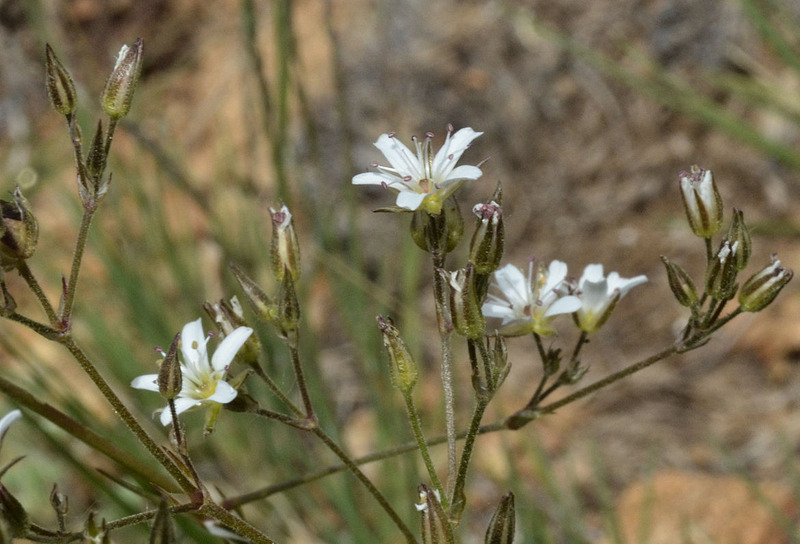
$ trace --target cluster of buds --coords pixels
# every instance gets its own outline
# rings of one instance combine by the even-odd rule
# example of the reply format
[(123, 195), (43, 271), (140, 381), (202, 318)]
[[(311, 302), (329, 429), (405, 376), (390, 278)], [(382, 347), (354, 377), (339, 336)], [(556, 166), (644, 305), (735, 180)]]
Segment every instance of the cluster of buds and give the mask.
[[(681, 194), (689, 224), (694, 234), (705, 240), (709, 258), (704, 279), (704, 294), (699, 294), (694, 282), (682, 267), (662, 256), (671, 289), (678, 303), (691, 309), (694, 326), (701, 329), (711, 326), (717, 318), (726, 302), (736, 297), (737, 291), (740, 311), (759, 312), (772, 302), (780, 291), (793, 278), (792, 270), (781, 266), (779, 260), (773, 255), (772, 262), (747, 280), (740, 288), (737, 282), (738, 274), (747, 267), (752, 251), (752, 241), (741, 210), (734, 209), (729, 228), (722, 238), (717, 251), (712, 251), (712, 237), (721, 229), (723, 218), (722, 200), (713, 178), (712, 172), (692, 165), (690, 173), (683, 172), (679, 175)], [(706, 308), (702, 308), (708, 299), (710, 305)]]
[[(236, 265), (232, 265), (233, 272), (243, 291), (245, 297), (258, 319), (275, 324), (283, 336), (292, 342), (296, 342), (300, 317), (300, 306), (296, 291), (295, 284), (300, 275), (300, 248), (291, 213), (285, 205), (279, 209), (269, 208), (273, 227), (270, 248), (271, 264), (273, 275), (280, 286), (277, 297), (271, 297)], [(234, 316), (229, 316), (225, 319), (234, 319)]]

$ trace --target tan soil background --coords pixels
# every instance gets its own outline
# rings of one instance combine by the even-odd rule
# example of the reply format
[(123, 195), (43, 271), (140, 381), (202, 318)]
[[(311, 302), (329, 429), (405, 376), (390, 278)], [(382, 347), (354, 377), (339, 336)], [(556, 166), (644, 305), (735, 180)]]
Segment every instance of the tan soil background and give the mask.
[[(497, 181), (504, 182), (508, 236), (506, 261), (522, 265), (529, 256), (566, 261), (575, 275), (588, 263), (600, 262), (627, 277), (645, 273), (651, 281), (625, 299), (586, 355), (590, 382), (670, 344), (685, 314), (670, 297), (659, 255), (669, 255), (696, 276), (702, 272), (703, 247), (685, 227), (676, 174), (695, 163), (713, 170), (727, 207), (741, 207), (753, 231), (755, 251), (748, 274), (767, 263), (772, 251), (790, 268), (800, 269), (800, 174), (688, 115), (677, 113), (599, 71), (530, 26), (529, 17), (612, 59), (645, 72), (649, 63), (661, 64), (671, 76), (706, 92), (709, 74), (741, 73), (769, 86), (800, 113), (800, 74), (786, 66), (762, 41), (737, 0), (636, 0), (476, 2), (396, 0), (386, 1), (295, 2), (294, 21), (305, 110), (314, 127), (325, 167), (309, 166), (310, 126), (297, 116), (290, 123), (295, 196), (333, 205), (352, 175), (383, 159), (371, 144), (381, 132), (396, 131), (405, 143), (431, 129), (440, 139), (447, 124), (484, 131), (464, 158), (468, 164), (489, 157), (482, 179), (466, 190), (462, 208), (489, 196)], [(704, 349), (669, 360), (523, 431), (502, 443), (489, 436), (475, 461), (488, 472), (505, 470), (497, 449), (539, 436), (559, 475), (589, 495), (596, 494), (595, 455), (601, 460), (630, 538), (637, 525), (637, 494), (656, 475), (651, 491), (666, 504), (653, 524), (653, 542), (779, 543), (785, 541), (772, 516), (763, 515), (735, 471), (744, 470), (793, 517), (797, 512), (787, 468), (800, 451), (800, 293), (795, 280), (769, 310), (737, 319)], [(0, 143), (4, 192), (42, 158), (42, 142), (63, 141), (63, 129), (49, 109), (42, 88), (43, 36), (47, 36), (82, 87), (99, 89), (120, 44), (142, 35), (146, 44), (145, 72), (130, 121), (184, 162), (197, 186), (212, 195), (225, 189), (228, 177), (248, 178), (266, 203), (276, 199), (267, 145), (243, 119), (257, 112), (257, 94), (243, 49), (238, 2), (91, 0), (36, 4), (36, 18), (13, 0), (0, 1)], [(733, 94), (716, 91), (710, 98), (800, 154), (799, 127), (786, 116), (755, 108)], [(511, 342), (514, 370), (493, 417), (507, 415), (526, 401), (539, 374), (526, 339)], [(381, 260), (384, 242), (406, 218), (371, 215), (369, 210), (390, 203), (390, 196), (377, 189), (361, 191), (367, 254)], [(262, 51), (269, 67), (275, 62), (270, 33), (274, 16), (272, 3), (257, 3)], [(124, 129), (115, 144), (120, 161), (135, 160), (142, 148)], [(50, 165), (40, 181), (71, 183), (70, 174)], [(353, 449), (359, 447), (359, 415), (348, 420)], [(800, 4), (781, 4), (798, 29)], [(321, 339), (332, 350), (338, 347), (335, 329)], [(43, 230), (58, 231), (61, 218), (55, 213)], [(215, 163), (224, 152), (233, 157), (223, 168)], [(686, 518), (694, 521), (685, 541)], [(362, 383), (349, 384), (357, 395)]]

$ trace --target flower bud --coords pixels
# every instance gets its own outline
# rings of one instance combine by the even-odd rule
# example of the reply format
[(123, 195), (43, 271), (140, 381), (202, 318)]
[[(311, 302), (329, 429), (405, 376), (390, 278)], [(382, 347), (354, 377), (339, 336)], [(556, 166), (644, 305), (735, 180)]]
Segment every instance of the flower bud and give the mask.
[(465, 268), (452, 272), (440, 271), (445, 277), (449, 284), (451, 317), (455, 331), (465, 337), (475, 339), (482, 337), (485, 329), (485, 322), (480, 303), (477, 298), (475, 286), (475, 268), (471, 263)]
[(489, 274), (498, 268), (503, 255), (504, 245), (504, 226), (501, 208), (497, 201), (493, 200), (486, 204), (478, 204), (473, 207), (473, 212), (478, 218), (477, 226), (471, 241), (469, 261), (474, 264), (476, 271), (480, 274)]
[(30, 524), (27, 512), (22, 505), (8, 490), (3, 484), (0, 484), (0, 516), (5, 523), (12, 537), (23, 537), (27, 534)]
[(274, 322), (277, 317), (277, 305), (273, 299), (268, 295), (248, 276), (235, 264), (231, 264), (230, 267), (242, 289), (247, 300), (256, 316), (257, 319), (266, 322)]
[(293, 281), (298, 280), (300, 273), (300, 249), (293, 223), (291, 214), (285, 204), (277, 211), (270, 207), (270, 211), (273, 227), (271, 245), (271, 259), (274, 276), (278, 282), (282, 282), (287, 271)]
[(733, 243), (737, 243), (736, 260), (736, 268), (740, 271), (746, 267), (752, 252), (752, 246), (750, 234), (743, 220), (743, 213), (740, 209), (733, 208), (733, 215), (729, 229), (725, 239)]
[[(229, 302), (222, 300), (215, 304), (204, 302), (203, 307), (209, 316), (217, 325), (223, 336), (227, 336), (240, 327), (251, 327), (244, 318), (243, 310), (236, 296), (233, 296)], [(238, 352), (237, 357), (242, 362), (250, 366), (257, 364), (257, 360), (261, 350), (261, 344), (256, 334), (252, 334), (248, 338), (244, 345)]]
[(165, 498), (162, 498), (157, 512), (153, 522), (153, 526), (150, 533), (150, 544), (173, 544), (177, 542), (176, 537), (174, 524), (172, 519), (172, 515), (170, 511)]
[(410, 393), (416, 383), (418, 376), (418, 369), (416, 363), (402, 338), (401, 338), (398, 330), (393, 324), (390, 318), (386, 317), (378, 316), (377, 319), (378, 326), (383, 336), (383, 342), (389, 356), (390, 362), (390, 374), (393, 385), (404, 394)]
[(87, 174), (94, 180), (99, 179), (105, 170), (107, 157), (105, 146), (105, 141), (102, 120), (98, 120), (97, 126), (85, 163)]
[(94, 512), (91, 511), (84, 526), (82, 544), (110, 544), (110, 537), (109, 537), (105, 519), (102, 520), (99, 526), (97, 524), (94, 516)]
[(59, 518), (63, 519), (69, 511), (69, 503), (67, 495), (58, 491), (57, 485), (54, 485), (50, 495), (50, 503)]
[(694, 234), (703, 238), (711, 238), (721, 227), (723, 216), (723, 206), (721, 197), (713, 179), (712, 172), (693, 165), (689, 173), (685, 172), (679, 173), (681, 194), (689, 223)]
[(440, 214), (434, 214), (421, 209), (414, 212), (412, 216), (411, 226), (411, 234), (414, 241), (419, 248), (430, 253), (437, 252), (443, 254), (450, 253), (458, 244), (463, 236), (464, 224), (460, 210), (454, 197), (449, 197), (444, 203)]
[(729, 241), (725, 240), (718, 251), (714, 256), (708, 266), (706, 276), (706, 289), (709, 294), (716, 299), (722, 301), (730, 300), (735, 295), (737, 287), (736, 278), (738, 271), (736, 267), (736, 254), (738, 250), (738, 245), (735, 241), (732, 245)]
[(662, 254), (661, 259), (665, 266), (668, 276), (668, 283), (676, 299), (682, 306), (689, 307), (697, 303), (699, 299), (696, 287), (686, 271), (678, 265), (670, 261)]
[(294, 283), (289, 275), (285, 275), (282, 282), (279, 290), (277, 307), (278, 309), (276, 323), (285, 337), (289, 339), (296, 339), (297, 332), (300, 320), (300, 305), (298, 300)]
[(46, 87), (50, 101), (56, 111), (62, 115), (69, 116), (75, 111), (77, 103), (77, 95), (73, 81), (68, 71), (61, 63), (56, 56), (51, 46), (47, 43), (46, 48)]
[(514, 494), (510, 492), (502, 497), (501, 501), (494, 513), (491, 519), (485, 538), (485, 544), (513, 544), (515, 529), (515, 507)]
[(793, 271), (788, 268), (782, 267), (779, 260), (773, 254), (772, 263), (754, 275), (744, 283), (740, 291), (738, 300), (742, 310), (749, 312), (759, 312), (772, 302), (783, 288), (793, 278)]
[(418, 488), (420, 501), (416, 506), (421, 515), (421, 532), (423, 544), (443, 544), (448, 542), (447, 536), (448, 532), (446, 528), (448, 523), (436, 491), (432, 490), (422, 483)]
[(22, 194), (18, 186), (12, 195), (13, 201), (0, 201), (0, 221), (3, 225), (0, 229), (0, 263), (5, 267), (12, 266), (19, 261), (25, 260), (32, 256), (36, 249), (38, 242), (39, 226), (28, 201)]
[(180, 341), (181, 335), (177, 334), (174, 339), (163, 360), (160, 366), (157, 381), (160, 395), (166, 400), (171, 400), (176, 398), (182, 390), (182, 373), (177, 354)]
[(101, 96), (101, 104), (106, 114), (112, 119), (116, 120), (126, 116), (129, 111), (133, 96), (141, 73), (143, 53), (143, 41), (138, 37), (132, 46), (123, 45), (120, 51), (114, 68), (107, 81)]

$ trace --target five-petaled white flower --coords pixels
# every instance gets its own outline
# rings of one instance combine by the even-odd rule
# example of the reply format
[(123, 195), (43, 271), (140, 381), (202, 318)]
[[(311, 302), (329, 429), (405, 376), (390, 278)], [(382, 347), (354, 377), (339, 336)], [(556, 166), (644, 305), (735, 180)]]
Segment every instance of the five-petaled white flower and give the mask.
[(453, 133), (453, 126), (448, 126), (446, 139), (441, 149), (433, 157), (432, 146), (433, 133), (427, 133), (423, 143), (414, 137), (416, 155), (396, 138), (395, 133), (382, 134), (374, 144), (383, 154), (391, 166), (371, 165), (379, 171), (357, 174), (352, 180), (353, 184), (380, 185), (397, 193), (396, 206), (409, 211), (424, 210), (438, 215), (441, 211), (444, 201), (454, 193), (465, 181), (478, 179), (483, 173), (478, 166), (464, 165), (456, 167), (458, 160), (474, 139), (483, 134), (468, 127)]
[(582, 304), (576, 313), (575, 318), (578, 325), (581, 330), (588, 333), (597, 331), (605, 322), (618, 301), (627, 294), (630, 289), (647, 281), (647, 277), (643, 275), (628, 279), (620, 277), (617, 272), (611, 272), (607, 278), (603, 276), (603, 264), (591, 264), (585, 267), (582, 277), (579, 281), (577, 295)]
[(486, 317), (502, 318), (500, 333), (506, 336), (517, 336), (529, 333), (535, 333), (541, 335), (550, 335), (556, 332), (550, 322), (557, 315), (575, 312), (580, 308), (581, 303), (578, 297), (567, 294), (567, 265), (560, 261), (553, 261), (546, 270), (542, 264), (536, 267), (531, 259), (526, 277), (517, 266), (509, 264), (494, 272), (494, 284), (499, 290), (503, 297), (489, 294), (481, 310)]
[[(180, 347), (182, 358), (180, 366), (182, 374), (182, 388), (175, 401), (175, 411), (179, 414), (195, 407), (211, 403), (225, 404), (233, 400), (237, 395), (237, 391), (224, 378), (229, 366), (238, 351), (254, 331), (248, 327), (238, 327), (222, 340), (209, 361), (207, 346), (209, 337), (205, 336), (200, 319), (186, 324), (182, 329)], [(157, 373), (137, 377), (131, 383), (131, 387), (158, 392)], [(162, 409), (160, 420), (164, 426), (172, 424), (172, 417), (169, 409)]]

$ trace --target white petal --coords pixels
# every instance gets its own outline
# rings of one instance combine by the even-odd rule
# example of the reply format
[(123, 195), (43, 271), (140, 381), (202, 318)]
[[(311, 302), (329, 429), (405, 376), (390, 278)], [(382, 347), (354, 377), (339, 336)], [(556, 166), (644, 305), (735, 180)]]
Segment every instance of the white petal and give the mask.
[(482, 170), (476, 166), (466, 165), (462, 165), (455, 168), (447, 177), (443, 184), (445, 184), (460, 180), (475, 180), (482, 176)]
[(619, 278), (616, 273), (610, 274), (608, 279), (609, 283), (609, 289), (614, 290), (618, 289), (623, 297), (628, 291), (634, 287), (647, 282), (647, 277), (644, 275), (640, 275), (629, 279)]
[(438, 175), (447, 178), (450, 172), (473, 140), (483, 134), (482, 132), (476, 132), (468, 126), (461, 129), (448, 138), (443, 146), (437, 153), (432, 164), (432, 171)]
[(253, 332), (253, 329), (246, 327), (240, 327), (224, 338), (217, 348), (212, 358), (211, 365), (214, 371), (220, 371), (225, 369), (233, 360), (236, 354)]
[(597, 282), (603, 279), (603, 264), (590, 264), (585, 267), (583, 274), (580, 281), (581, 289), (583, 286), (583, 282), (586, 281)]
[(235, 399), (238, 393), (236, 389), (227, 382), (222, 380), (217, 383), (216, 389), (214, 394), (204, 400), (215, 402), (222, 404), (226, 404)]
[(130, 385), (134, 388), (147, 390), (154, 391), (158, 392), (159, 390), (157, 382), (158, 376), (157, 374), (149, 374), (137, 377), (132, 380)]
[(352, 179), (352, 183), (358, 185), (382, 185), (389, 182), (386, 175), (373, 172), (367, 172), (356, 175)]
[(520, 304), (524, 305), (530, 303), (529, 299), (530, 285), (520, 269), (510, 263), (494, 273), (495, 282), (502, 293), (513, 304)]
[(512, 307), (509, 307), (507, 302), (496, 299), (496, 301), (489, 301), (484, 303), (482, 307), (482, 312), (485, 317), (501, 318), (505, 321), (516, 318)]
[(21, 411), (17, 409), (12, 410), (1, 419), (0, 420), (0, 442), (11, 425), (22, 417)]
[(424, 200), (427, 195), (422, 193), (418, 193), (410, 190), (400, 191), (397, 196), (396, 205), (399, 207), (411, 210), (417, 210)]
[(202, 326), (202, 321), (200, 317), (196, 320), (188, 323), (183, 327), (181, 334), (181, 351), (183, 355), (185, 366), (193, 372), (199, 372), (207, 359), (206, 350), (206, 338)]
[(547, 279), (545, 285), (540, 292), (544, 294), (548, 293), (558, 287), (567, 275), (567, 264), (561, 261), (555, 260), (550, 263), (547, 275)]
[(425, 176), (417, 158), (410, 150), (395, 137), (391, 137), (387, 134), (382, 134), (374, 144), (384, 155), (392, 166), (398, 173), (411, 175), (414, 179), (420, 179)]
[[(174, 400), (176, 413), (180, 414), (190, 409), (201, 405), (203, 402), (187, 397), (179, 397)], [(166, 426), (172, 423), (171, 413), (168, 405), (161, 413), (160, 420), (163, 425)]]
[(544, 315), (546, 317), (574, 312), (581, 308), (581, 302), (579, 298), (574, 296), (565, 296), (557, 300), (550, 305)]

